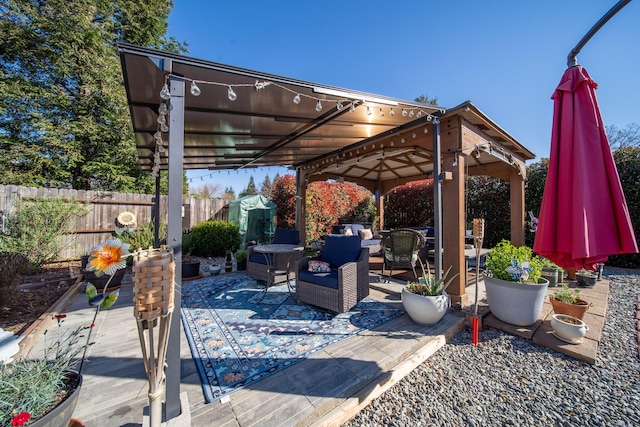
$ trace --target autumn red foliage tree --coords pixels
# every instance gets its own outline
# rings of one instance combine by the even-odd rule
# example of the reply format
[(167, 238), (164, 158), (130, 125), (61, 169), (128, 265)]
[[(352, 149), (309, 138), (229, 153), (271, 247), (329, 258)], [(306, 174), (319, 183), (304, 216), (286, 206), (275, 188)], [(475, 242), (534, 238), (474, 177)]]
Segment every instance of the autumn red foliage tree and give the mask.
[(424, 180), (414, 181), (395, 188), (385, 196), (385, 210), (384, 214), (385, 222), (384, 227), (390, 229), (405, 227), (412, 227), (433, 225), (434, 212), (433, 201), (433, 179), (426, 179)]
[[(307, 213), (306, 222), (306, 235), (308, 242), (320, 238), (331, 232), (331, 227), (335, 224), (356, 222), (361, 223), (372, 223), (375, 215), (375, 207), (373, 195), (367, 190), (354, 184), (330, 182), (314, 182), (307, 187), (306, 209)], [(295, 228), (295, 177), (291, 175), (284, 175), (276, 180), (273, 185), (272, 199), (277, 206), (278, 227), (289, 228)]]

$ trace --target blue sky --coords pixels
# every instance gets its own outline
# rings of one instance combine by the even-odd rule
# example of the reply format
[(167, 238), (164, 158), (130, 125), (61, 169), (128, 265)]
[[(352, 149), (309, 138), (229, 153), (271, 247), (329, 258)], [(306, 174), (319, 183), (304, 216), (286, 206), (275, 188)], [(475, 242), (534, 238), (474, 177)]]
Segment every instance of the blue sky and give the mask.
[[(188, 56), (324, 84), (409, 100), (422, 94), (437, 98), (440, 105), (450, 108), (469, 100), (540, 158), (549, 156), (553, 104), (550, 98), (566, 68), (566, 56), (592, 26), (615, 4), (617, 0), (553, 0), (525, 1), (501, 0), (481, 1), (463, 0), (442, 2), (428, 1), (327, 0), (323, 1), (243, 1), (177, 0), (169, 19), (168, 34), (188, 43)], [(639, 123), (640, 85), (637, 78), (640, 59), (640, 1), (632, 1), (607, 23), (582, 50), (577, 59), (600, 86), (596, 92), (605, 124), (623, 128), (632, 123)], [(233, 187), (236, 194), (245, 188), (251, 174), (259, 187), (267, 175), (292, 173), (283, 168), (238, 172), (188, 171), (191, 186), (213, 183)]]

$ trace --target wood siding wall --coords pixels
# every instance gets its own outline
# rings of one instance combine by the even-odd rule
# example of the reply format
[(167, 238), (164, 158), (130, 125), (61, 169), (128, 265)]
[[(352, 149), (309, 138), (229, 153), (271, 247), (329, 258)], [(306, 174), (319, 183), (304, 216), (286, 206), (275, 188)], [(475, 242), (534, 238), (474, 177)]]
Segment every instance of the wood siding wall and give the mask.
[[(60, 260), (75, 259), (88, 252), (90, 248), (106, 240), (114, 237), (118, 214), (125, 211), (133, 212), (136, 216), (137, 224), (144, 224), (151, 221), (154, 202), (154, 195), (61, 189), (36, 188), (8, 185), (0, 185), (0, 226), (3, 232), (6, 215), (15, 212), (14, 199), (19, 198), (55, 198), (74, 199), (87, 204), (89, 212), (85, 218), (78, 218), (72, 234), (65, 236), (64, 241), (65, 248), (60, 255)], [(223, 209), (229, 202), (218, 199), (205, 199), (183, 198), (183, 229), (188, 229), (201, 222), (212, 218), (226, 220), (228, 209)], [(160, 216), (163, 221), (167, 222), (168, 196), (161, 196), (160, 203)]]

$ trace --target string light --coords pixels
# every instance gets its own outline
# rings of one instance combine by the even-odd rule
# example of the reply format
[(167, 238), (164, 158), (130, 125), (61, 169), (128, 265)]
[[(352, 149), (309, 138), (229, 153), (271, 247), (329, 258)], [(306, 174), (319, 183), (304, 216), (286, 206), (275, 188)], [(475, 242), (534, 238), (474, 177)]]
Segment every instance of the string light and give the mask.
[(167, 83), (165, 82), (160, 92), (160, 97), (164, 100), (168, 100), (171, 98), (171, 94)]
[(192, 81), (190, 87), (190, 92), (192, 95), (197, 97), (198, 96), (201, 94), (201, 90), (200, 89), (197, 85), (195, 81)]
[(294, 104), (300, 104), (301, 101), (300, 94), (296, 94), (294, 98), (293, 99)]
[(318, 99), (315, 109), (318, 113), (319, 112), (321, 111), (323, 107), (322, 106), (321, 100), (319, 99)]
[(455, 152), (454, 155), (454, 159), (452, 164), (454, 167), (458, 165), (458, 152)]
[(237, 95), (234, 91), (232, 87), (229, 84), (228, 89), (228, 96), (229, 100), (234, 101), (237, 99)]
[(395, 112), (392, 106), (390, 109), (389, 115), (393, 117), (394, 115), (395, 117)]

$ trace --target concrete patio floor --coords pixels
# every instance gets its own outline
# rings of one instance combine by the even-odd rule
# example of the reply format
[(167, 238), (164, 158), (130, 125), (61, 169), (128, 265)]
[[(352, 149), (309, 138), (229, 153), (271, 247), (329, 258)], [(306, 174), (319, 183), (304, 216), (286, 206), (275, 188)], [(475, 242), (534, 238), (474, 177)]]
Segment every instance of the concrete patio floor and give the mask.
[[(169, 425), (218, 426), (338, 426), (346, 421), (432, 355), (450, 339), (465, 327), (465, 311), (451, 310), (437, 325), (421, 326), (414, 323), (406, 314), (383, 325), (379, 328), (336, 344), (281, 372), (229, 395), (229, 400), (223, 403), (219, 400), (207, 404), (204, 400), (199, 374), (183, 331), (181, 331), (181, 393), (188, 406), (186, 424), (169, 423)], [(97, 343), (91, 347), (88, 361), (83, 369), (84, 381), (74, 416), (84, 422), (86, 426), (143, 426), (143, 409), (148, 405), (147, 386), (135, 320), (133, 316), (131, 279), (126, 276), (117, 305), (98, 316), (92, 340)], [(547, 302), (538, 323), (528, 328), (518, 328), (501, 322), (489, 314), (483, 318), (482, 326), (495, 328), (532, 340), (536, 343), (591, 363), (595, 360), (608, 300), (608, 282), (600, 281), (594, 289), (583, 289), (583, 298), (595, 303), (585, 318), (591, 329), (582, 345), (571, 345), (556, 339), (550, 332), (551, 305)], [(401, 280), (389, 280), (372, 271), (370, 277), (371, 297), (402, 309), (399, 293), (405, 283)], [(65, 320), (67, 327), (90, 324), (94, 311), (88, 307), (84, 294), (79, 294), (65, 311), (69, 315)], [(471, 283), (466, 289), (472, 302), (475, 297), (475, 286)], [(484, 286), (481, 280), (478, 287), (480, 300), (484, 299)]]

